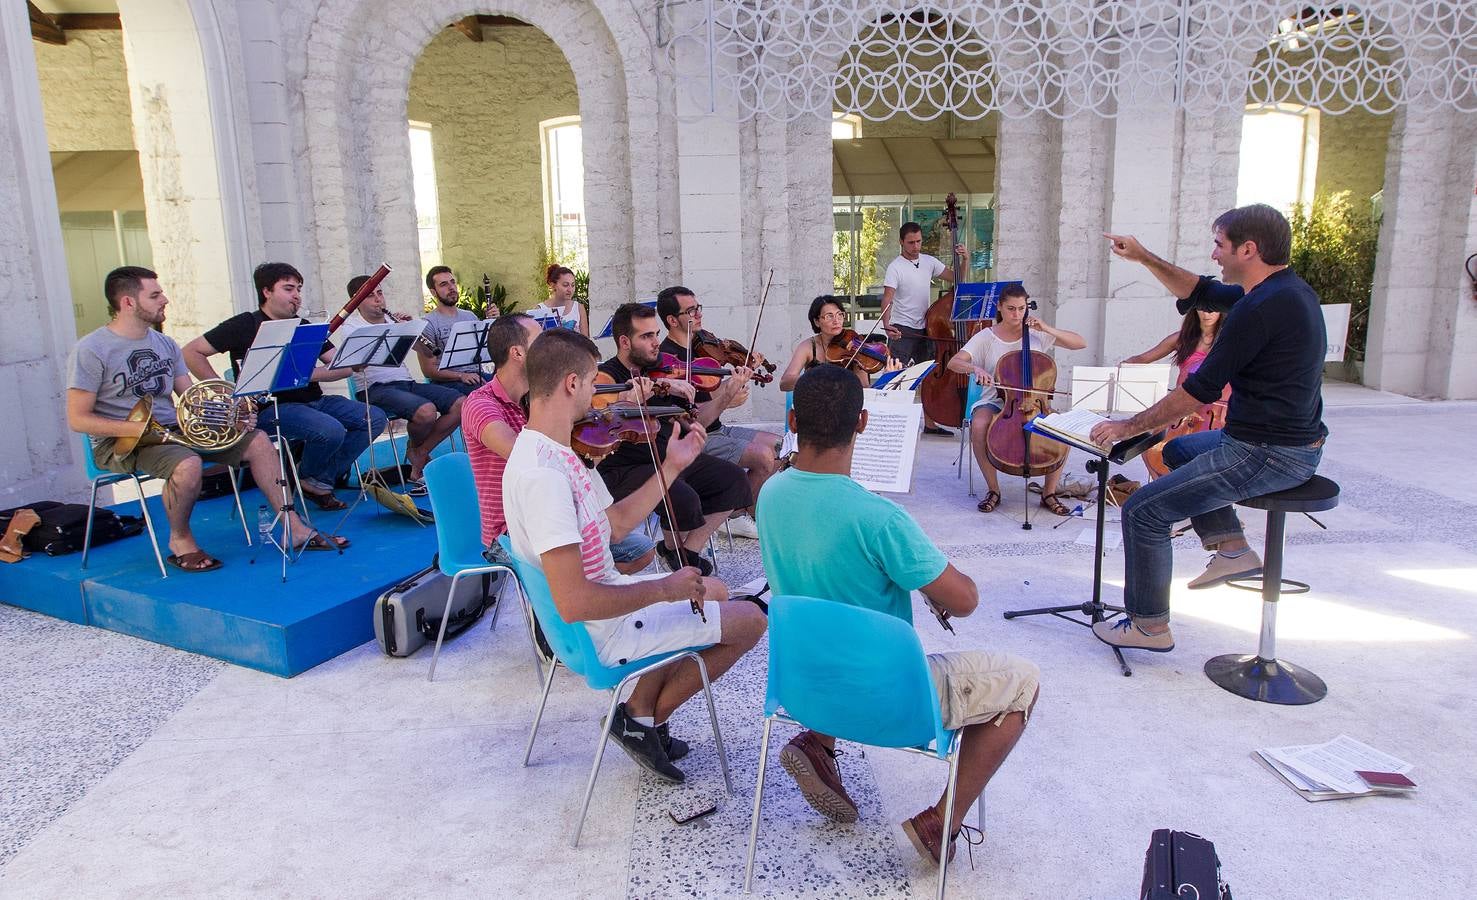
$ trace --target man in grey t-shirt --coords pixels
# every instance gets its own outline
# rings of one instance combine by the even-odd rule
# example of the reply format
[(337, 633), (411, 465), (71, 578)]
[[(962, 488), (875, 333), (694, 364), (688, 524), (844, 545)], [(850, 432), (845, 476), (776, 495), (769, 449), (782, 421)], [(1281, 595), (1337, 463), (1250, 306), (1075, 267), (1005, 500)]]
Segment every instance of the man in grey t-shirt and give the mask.
[[(219, 568), (222, 562), (199, 548), (188, 522), (201, 487), (202, 459), (233, 466), (249, 465), (258, 484), (276, 508), (291, 508), (284, 502), (279, 458), (263, 431), (250, 430), (230, 448), (209, 452), (147, 436), (126, 456), (115, 452), (116, 439), (141, 435), (146, 423), (127, 421), (131, 409), (144, 397), (152, 398), (152, 417), (167, 428), (178, 423), (172, 395), (186, 391), (193, 382), (178, 344), (155, 328), (163, 323), (168, 302), (154, 272), (140, 267), (122, 267), (107, 274), (104, 288), (112, 318), (108, 324), (81, 338), (68, 364), (67, 418), (70, 429), (90, 436), (94, 462), (102, 469), (122, 473), (139, 472), (164, 480), (163, 502), (170, 528), (168, 563), (186, 572), (200, 572)], [(335, 549), (291, 511), (287, 513), (296, 544), (313, 549)]]
[(466, 396), (486, 382), (481, 367), (477, 365), (464, 365), (441, 369), (438, 364), (440, 355), (446, 346), (453, 325), (461, 321), (477, 321), (477, 316), (470, 311), (458, 307), (459, 293), (457, 281), (450, 268), (445, 266), (436, 266), (429, 270), (426, 277), (426, 286), (436, 298), (436, 308), (425, 316), (427, 326), (416, 346), (422, 371), (430, 382), (452, 388)]

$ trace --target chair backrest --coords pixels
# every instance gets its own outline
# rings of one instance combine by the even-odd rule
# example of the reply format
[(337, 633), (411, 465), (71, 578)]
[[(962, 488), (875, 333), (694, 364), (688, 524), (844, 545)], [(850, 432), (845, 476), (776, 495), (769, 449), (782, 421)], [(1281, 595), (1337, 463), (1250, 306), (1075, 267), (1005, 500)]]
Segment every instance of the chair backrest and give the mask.
[(768, 715), (782, 707), (785, 713), (812, 730), (859, 743), (887, 747), (925, 747), (931, 743), (941, 758), (949, 752), (949, 734), (942, 725), (938, 698), (918, 636), (910, 623), (885, 613), (828, 600), (799, 596), (776, 596), (769, 607), (769, 663), (765, 710)]
[(783, 427), (783, 431), (789, 432), (789, 414), (793, 406), (793, 391), (784, 391), (785, 403)]
[(481, 523), (477, 492), (469, 457), (466, 453), (448, 453), (429, 462), (424, 469), (424, 478), (435, 519), (440, 569), (447, 574), (487, 564), (481, 539)]
[(565, 622), (556, 608), (549, 585), (541, 569), (514, 553), (508, 535), (498, 537), (498, 542), (513, 560), (515, 571), (526, 597), (532, 606), (546, 638), (560, 661), (573, 672), (585, 678), (594, 687), (599, 689), (613, 685), (614, 681), (606, 684), (605, 674), (611, 670), (600, 662), (592, 640), (583, 624)]
[(984, 388), (971, 376), (966, 376), (967, 389), (964, 404), (964, 414), (966, 419), (971, 418), (971, 411), (976, 403), (982, 398)]
[(98, 467), (95, 461), (93, 451), (93, 443), (90, 435), (81, 434), (82, 456), (87, 478), (90, 482), (103, 475), (114, 474)]

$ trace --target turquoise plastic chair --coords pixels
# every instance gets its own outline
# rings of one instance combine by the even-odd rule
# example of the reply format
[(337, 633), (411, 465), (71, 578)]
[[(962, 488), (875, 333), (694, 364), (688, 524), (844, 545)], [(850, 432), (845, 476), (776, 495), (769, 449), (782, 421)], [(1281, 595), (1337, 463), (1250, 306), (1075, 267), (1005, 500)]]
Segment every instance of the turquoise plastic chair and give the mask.
[[(828, 600), (798, 596), (776, 596), (770, 604), (768, 680), (764, 711), (765, 719), (744, 878), (744, 893), (750, 892), (772, 725), (780, 721), (860, 744), (900, 749), (943, 761), (949, 768), (945, 807), (953, 809), (958, 773), (958, 732), (943, 728), (937, 693), (917, 633), (910, 623), (885, 613)], [(947, 867), (947, 846), (938, 877), (937, 897), (944, 897)], [(983, 827), (983, 801), (978, 816)]]
[[(956, 462), (956, 479), (961, 477), (966, 456), (972, 419), (972, 410), (975, 404), (982, 398), (984, 389), (973, 377), (968, 377), (963, 417), (959, 434), (960, 440), (959, 453)], [(969, 495), (974, 497), (973, 476), (975, 468), (972, 458), (969, 462)]]
[(81, 434), (82, 457), (87, 477), (91, 482), (91, 494), (84, 535), (84, 546), (82, 551), (81, 568), (85, 570), (90, 550), (90, 542), (97, 500), (98, 488), (130, 479), (134, 482), (146, 527), (162, 577), (167, 578), (168, 574), (157, 540), (142, 486), (142, 480), (153, 477), (135, 472), (117, 473), (101, 469), (94, 460), (92, 439), (89, 435)]
[(734, 793), (706, 666), (698, 652), (706, 647), (694, 647), (635, 660), (619, 666), (608, 666), (600, 661), (593, 643), (583, 623), (566, 623), (559, 614), (542, 570), (514, 554), (506, 535), (498, 540), (509, 553), (533, 610), (556, 657), (549, 669), (526, 749), (523, 765), (528, 766), (538, 730), (556, 672), (561, 665), (583, 678), (591, 689), (612, 691), (605, 716), (601, 721), (596, 751), (571, 845), (577, 848), (609, 735), (606, 724), (612, 720), (617, 704), (626, 687), (641, 676), (689, 658), (695, 661), (700, 673), (720, 766), (728, 796)]
[[(526, 612), (527, 600), (515, 571), (508, 565), (488, 562), (480, 538), (481, 526), (477, 492), (469, 456), (463, 453), (452, 453), (433, 459), (425, 468), (425, 479), (434, 516), (438, 547), (437, 564), (440, 571), (451, 579), (448, 591), (447, 613), (442, 614), (427, 680), (432, 682), (450, 617), (449, 613), (459, 580), (466, 577), (501, 573), (510, 577)], [(530, 646), (533, 650), (536, 678), (542, 675), (531, 627)], [(503, 603), (496, 603), (489, 629), (494, 629)]]

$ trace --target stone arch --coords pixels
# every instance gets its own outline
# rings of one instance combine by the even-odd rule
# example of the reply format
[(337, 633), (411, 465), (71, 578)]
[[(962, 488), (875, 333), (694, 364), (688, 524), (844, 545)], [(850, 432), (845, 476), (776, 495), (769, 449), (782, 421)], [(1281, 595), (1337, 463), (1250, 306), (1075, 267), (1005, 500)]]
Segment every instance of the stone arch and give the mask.
[[(409, 81), (415, 63), (426, 46), (448, 23), (472, 13), (509, 15), (539, 28), (560, 46), (576, 78), (586, 150), (585, 180), (592, 280), (598, 295), (617, 303), (633, 294), (637, 264), (633, 243), (637, 219), (645, 227), (655, 229), (654, 203), (646, 200), (638, 213), (633, 198), (626, 64), (599, 8), (581, 0), (508, 0), (495, 4), (470, 4), (463, 0), (437, 0), (408, 9), (402, 5), (364, 0), (328, 0), (310, 29), (309, 45), (322, 57), (310, 59), (302, 86), (309, 115), (322, 121), (309, 128), (307, 139), (316, 222), (318, 280), (329, 297), (340, 273), (386, 259), (398, 270), (414, 272), (419, 268), (405, 121)], [(642, 142), (643, 155), (656, 169), (650, 142)], [(354, 77), (365, 69), (364, 60), (374, 60), (367, 77)]]

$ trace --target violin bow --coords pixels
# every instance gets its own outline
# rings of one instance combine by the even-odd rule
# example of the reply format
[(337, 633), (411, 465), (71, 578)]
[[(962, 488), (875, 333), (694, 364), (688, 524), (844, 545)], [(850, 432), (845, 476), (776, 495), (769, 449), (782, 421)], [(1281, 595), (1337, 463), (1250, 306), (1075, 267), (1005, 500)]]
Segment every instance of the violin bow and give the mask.
[(759, 329), (766, 303), (768, 294), (773, 280), (775, 270), (772, 266), (768, 273), (765, 286), (762, 292), (760, 305), (756, 317), (753, 333), (746, 352), (744, 367), (750, 367)]
[[(656, 445), (658, 438), (654, 436), (648, 444), (662, 496), (662, 501), (670, 528), (671, 534), (675, 536), (677, 546), (674, 554), (680, 564), (685, 547), (686, 537), (682, 533), (676, 519), (670, 499), (669, 487), (662, 468), (662, 460), (657, 456)], [(706, 618), (702, 605), (695, 599), (690, 599), (690, 606), (693, 613), (698, 615), (705, 624)], [(637, 391), (637, 410), (644, 418), (647, 408), (645, 402), (641, 395), (645, 392)]]
[(870, 338), (874, 336), (877, 328), (889, 310), (892, 304), (890, 300), (882, 309), (877, 320), (875, 320), (866, 335), (861, 340), (851, 355), (847, 360), (845, 367), (849, 369), (863, 347), (868, 343)]

